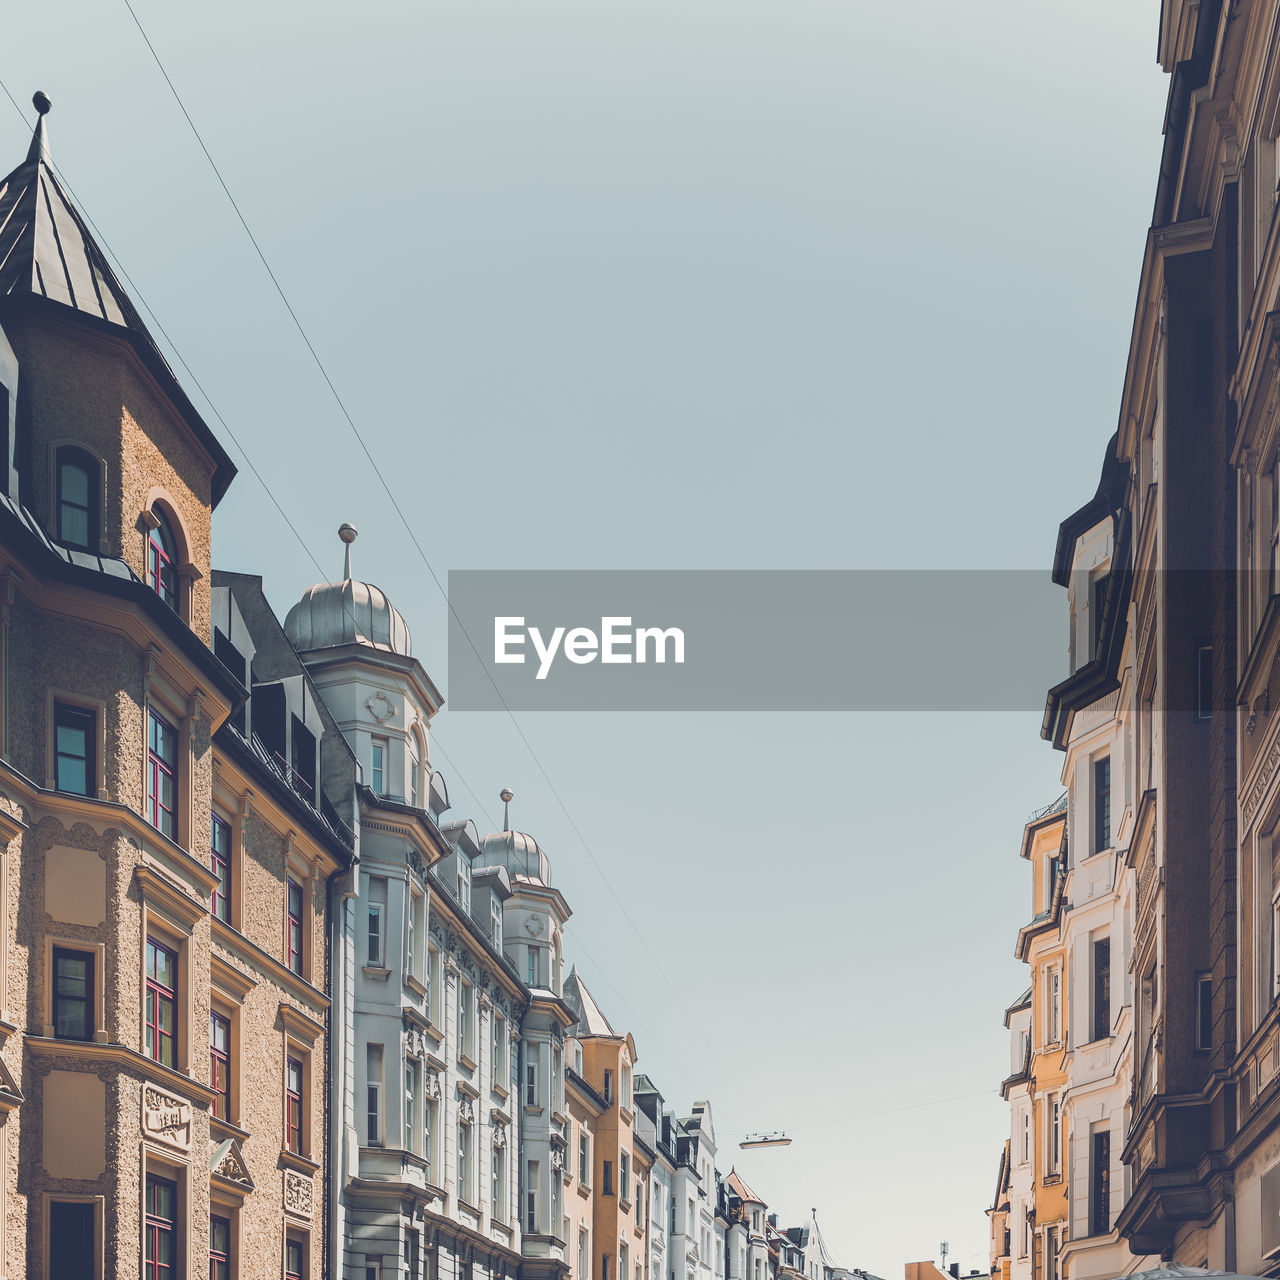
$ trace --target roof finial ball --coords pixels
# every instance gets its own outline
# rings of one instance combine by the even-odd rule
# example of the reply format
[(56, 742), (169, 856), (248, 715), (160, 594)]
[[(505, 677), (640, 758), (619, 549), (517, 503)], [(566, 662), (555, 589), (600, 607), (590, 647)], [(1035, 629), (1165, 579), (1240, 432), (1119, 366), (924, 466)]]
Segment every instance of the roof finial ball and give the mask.
[(500, 798), (504, 804), (504, 831), (510, 831), (509, 812), (509, 807), (510, 803), (513, 798), (513, 793), (510, 788), (503, 788), (500, 793)]
[(45, 118), (51, 107), (51, 101), (43, 92), (37, 91), (33, 96), (32, 101), (38, 116), (32, 139), (26, 159), (27, 163), (37, 162), (49, 165), (51, 161)]
[(346, 521), (338, 528), (338, 536), (345, 545), (344, 568), (343, 580), (348, 580), (352, 579), (351, 556), (351, 545), (358, 536), (358, 531), (355, 526)]

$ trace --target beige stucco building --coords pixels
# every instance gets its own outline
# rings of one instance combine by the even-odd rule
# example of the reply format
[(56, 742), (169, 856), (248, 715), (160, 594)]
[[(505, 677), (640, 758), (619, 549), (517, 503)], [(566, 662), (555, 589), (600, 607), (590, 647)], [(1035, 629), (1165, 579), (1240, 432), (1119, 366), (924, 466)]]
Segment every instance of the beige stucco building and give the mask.
[(324, 1099), (328, 1020), (325, 917), (329, 881), (349, 863), (354, 770), (342, 736), (326, 716), (253, 579), (218, 580), (210, 566), (211, 512), (235, 474), (229, 458), (188, 400), (50, 169), (43, 113), (26, 161), (0, 183), (0, 402), (5, 456), (0, 497), (0, 841), (0, 1277), (248, 1275), (247, 1258), (263, 1259), (261, 1275), (320, 1276), (327, 1152)]

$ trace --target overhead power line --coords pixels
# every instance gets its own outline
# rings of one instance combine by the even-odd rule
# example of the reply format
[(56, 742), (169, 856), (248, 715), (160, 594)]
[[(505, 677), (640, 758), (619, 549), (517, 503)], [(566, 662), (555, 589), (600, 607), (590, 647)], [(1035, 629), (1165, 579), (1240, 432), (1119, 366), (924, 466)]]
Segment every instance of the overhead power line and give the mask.
[(358, 443), (418, 555), (495, 692), (509, 720), (564, 817), (652, 965), (729, 1080), (753, 1108), (760, 1109), (693, 1014), (613, 886), (520, 723), (493, 678), (476, 645), (450, 601), (446, 591), (388, 481), (346, 405), (228, 185), (130, 0), (122, 0), (127, 10), (287, 312), (347, 424)]

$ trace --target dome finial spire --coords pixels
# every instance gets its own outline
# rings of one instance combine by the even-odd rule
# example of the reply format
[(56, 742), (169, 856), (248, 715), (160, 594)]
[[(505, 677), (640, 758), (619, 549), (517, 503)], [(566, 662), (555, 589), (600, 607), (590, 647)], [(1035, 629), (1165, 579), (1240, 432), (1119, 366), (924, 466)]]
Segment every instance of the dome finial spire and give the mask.
[(38, 114), (37, 121), (27, 156), (27, 162), (39, 161), (51, 166), (51, 156), (45, 120), (51, 108), (51, 100), (41, 91), (37, 91), (33, 96), (32, 102)]
[(504, 832), (511, 830), (509, 818), (509, 807), (510, 803), (513, 798), (513, 793), (510, 788), (503, 788), (499, 795), (504, 804)]
[(358, 536), (358, 531), (350, 522), (345, 522), (339, 527), (338, 534), (339, 538), (345, 545), (343, 581), (348, 581), (352, 579), (351, 546)]

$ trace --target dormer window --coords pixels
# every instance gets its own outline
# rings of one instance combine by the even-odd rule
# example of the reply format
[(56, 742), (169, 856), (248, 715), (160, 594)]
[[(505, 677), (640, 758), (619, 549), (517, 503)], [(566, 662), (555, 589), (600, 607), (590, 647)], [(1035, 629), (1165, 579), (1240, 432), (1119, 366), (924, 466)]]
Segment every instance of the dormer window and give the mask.
[(58, 449), (56, 457), (56, 486), (57, 538), (63, 545), (83, 551), (95, 550), (99, 535), (97, 491), (98, 463), (83, 450), (70, 445)]
[(152, 513), (154, 524), (148, 534), (148, 583), (165, 602), (176, 611), (178, 607), (178, 581), (175, 563), (175, 542), (168, 523), (161, 511), (155, 508)]
[(457, 857), (457, 900), (462, 907), (469, 911), (471, 903), (470, 866), (469, 862), (459, 853)]

